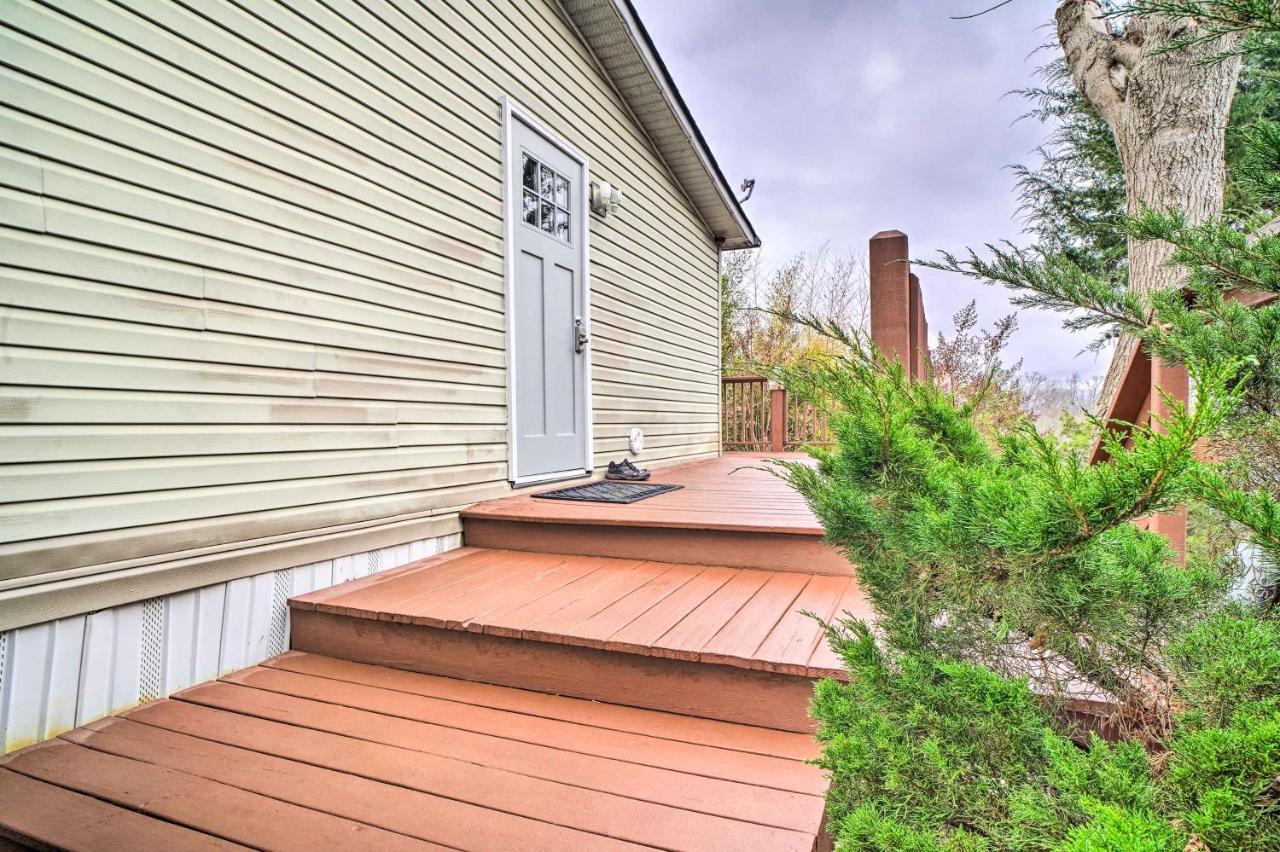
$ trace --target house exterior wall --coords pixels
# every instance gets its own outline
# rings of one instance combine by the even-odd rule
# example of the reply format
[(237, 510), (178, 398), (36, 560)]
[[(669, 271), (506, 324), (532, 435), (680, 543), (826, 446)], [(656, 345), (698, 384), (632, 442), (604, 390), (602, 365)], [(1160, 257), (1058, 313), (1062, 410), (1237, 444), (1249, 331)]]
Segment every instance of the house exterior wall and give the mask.
[(0, 260), (0, 631), (305, 564), (458, 532), (458, 508), (507, 493), (500, 98), (510, 96), (590, 158), (592, 177), (626, 189), (624, 210), (590, 222), (595, 464), (621, 455), (631, 425), (646, 430), (645, 463), (663, 464), (713, 455), (718, 447), (718, 293), (716, 245), (637, 125), (551, 0), (377, 0), (359, 5), (290, 0), (275, 5), (127, 0), (119, 4), (11, 1), (0, 10)]
[(375, 574), (458, 547), (458, 534), (452, 534), (269, 572), (168, 595), (0, 632), (0, 754), (10, 752), (143, 702), (153, 700), (279, 654), (289, 647), (288, 598), (341, 582)]

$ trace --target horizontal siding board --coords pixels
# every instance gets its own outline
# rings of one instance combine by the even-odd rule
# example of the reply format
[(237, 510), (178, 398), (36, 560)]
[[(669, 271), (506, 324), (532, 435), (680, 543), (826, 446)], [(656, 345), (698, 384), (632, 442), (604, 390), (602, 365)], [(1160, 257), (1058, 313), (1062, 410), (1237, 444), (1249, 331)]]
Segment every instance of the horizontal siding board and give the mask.
[[(319, 319), (246, 308), (232, 308), (209, 303), (205, 315), (209, 331), (223, 331), (266, 339), (271, 335), (276, 339), (438, 361), (499, 367), (504, 363), (501, 347), (502, 336), (497, 332), (426, 320), (421, 323), (422, 335), (380, 330), (329, 319)], [(434, 327), (442, 332), (438, 337), (429, 335)], [(452, 338), (460, 337), (472, 338), (464, 343)]]
[(0, 148), (0, 186), (8, 187), (25, 193), (40, 194), (42, 187), (42, 175), (39, 158), (10, 149)]
[(0, 304), (37, 310), (97, 318), (119, 320), (199, 331), (204, 328), (204, 309), (199, 300), (140, 291), (112, 284), (81, 280), (0, 265)]
[(352, 452), (304, 452), (235, 454), (201, 460), (179, 457), (145, 460), (133, 459), (80, 462), (61, 462), (10, 465), (0, 470), (0, 504), (207, 487), (221, 485), (295, 481), (303, 471), (309, 477), (328, 477), (364, 473), (370, 474), (397, 471), (417, 471), (430, 478), (432, 468), (505, 460), (505, 445), (467, 443), (442, 447), (377, 449)]
[(203, 295), (204, 275), (202, 269), (101, 245), (81, 242), (45, 233), (39, 234), (0, 227), (0, 255), (7, 266), (73, 278), (95, 281), (152, 292), (199, 298)]
[(45, 211), (42, 199), (37, 195), (21, 190), (0, 187), (0, 225), (37, 231), (43, 230), (45, 226)]
[[(262, 453), (385, 448), (399, 445), (395, 427), (348, 427), (341, 428), (292, 426), (286, 429), (257, 426), (116, 426), (94, 425), (0, 426), (0, 463), (9, 464), (100, 459), (133, 459), (237, 454), (250, 445)], [(0, 467), (0, 476), (6, 475), (5, 469)]]
[[(196, 204), (227, 211), (245, 211), (247, 217), (266, 222), (283, 221), (301, 233), (321, 233), (333, 242), (411, 266), (426, 268), (441, 256), (491, 271), (501, 263), (501, 244), (491, 235), (474, 234), (471, 241), (439, 235), (401, 218), (382, 213), (295, 179), (291, 180), (261, 168), (247, 168), (253, 161), (238, 159), (185, 138), (170, 135), (150, 140), (150, 150), (138, 151), (100, 140), (103, 135), (125, 136), (111, 131), (116, 124), (129, 124), (129, 117), (117, 111), (67, 109), (61, 120), (93, 121), (93, 136), (57, 125), (40, 117), (6, 108), (0, 115), (0, 128), (8, 144), (26, 150), (39, 150), (44, 163), (90, 164), (96, 173), (122, 181), (152, 188)], [(57, 97), (62, 91), (30, 84), (31, 96)], [(56, 185), (46, 184), (45, 192), (55, 194)]]
[(429, 471), (394, 472), (297, 478), (286, 481), (210, 487), (98, 497), (82, 497), (8, 505), (0, 521), (0, 543), (180, 521), (293, 506), (320, 504), (366, 497), (418, 492), (425, 483), (441, 489), (474, 481), (496, 480), (505, 474), (505, 465), (479, 463), (445, 467)]
[[(94, 136), (134, 152), (163, 151), (167, 160), (192, 170), (281, 199), (293, 198), (311, 209), (355, 222), (377, 221), (389, 234), (396, 234), (395, 219), (425, 230), (419, 238), (432, 241), (438, 236), (491, 253), (501, 252), (500, 221), (492, 216), (460, 215), (453, 207), (444, 211), (423, 203), (423, 190), (404, 176), (386, 174), (365, 161), (352, 158), (322, 158), (333, 146), (307, 150), (287, 146), (157, 91), (141, 88), (98, 67), (67, 58), (55, 65), (30, 42), (11, 36), (6, 44), (14, 61), (41, 77), (12, 74), (3, 81), (4, 102), (32, 117), (46, 117), (70, 128), (91, 128)], [(237, 109), (230, 117), (239, 118), (247, 114)]]
[[(288, 569), (291, 588), (346, 579), (411, 553), (405, 542), (457, 533), (459, 508), (508, 493), (500, 98), (510, 94), (590, 157), (592, 180), (609, 180), (627, 190), (627, 203), (617, 215), (591, 217), (594, 464), (625, 454), (630, 427), (646, 430), (645, 464), (668, 464), (714, 454), (718, 442), (719, 262), (709, 231), (621, 100), (550, 2), (373, 0), (360, 4), (288, 0), (273, 5), (13, 0), (0, 11), (0, 164), (9, 166), (0, 191), (8, 202), (0, 234), (0, 623), (68, 615), (149, 595), (185, 593), (165, 605), (165, 639), (178, 654), (157, 675), (166, 690), (255, 656), (281, 635), (261, 601), (272, 589), (242, 578)], [(223, 583), (239, 619), (191, 592)], [(225, 649), (200, 639), (215, 609)], [(535, 86), (526, 70), (557, 67)]]
[[(76, 57), (158, 92), (174, 91), (176, 82), (183, 100), (220, 116), (237, 116), (237, 122), (255, 128), (287, 129), (287, 137), (306, 141), (306, 147), (324, 150), (340, 146), (356, 159), (373, 159), (418, 183), (420, 193), (439, 198), (445, 195), (466, 199), (481, 219), (487, 193), (355, 123), (323, 110), (302, 97), (289, 97), (280, 88), (233, 63), (206, 53), (206, 45), (225, 46), (231, 35), (175, 4), (147, 4), (145, 12), (168, 20), (183, 31), (183, 38), (121, 6), (62, 2), (59, 10), (36, 8), (25, 2), (14, 2), (15, 9), (5, 14), (21, 29), (59, 40), (60, 45), (71, 45)], [(64, 61), (69, 54), (63, 53), (51, 61)], [(391, 135), (403, 142), (403, 132)]]
[[(149, 393), (117, 389), (60, 389), (0, 385), (0, 423), (27, 424), (268, 424), (387, 424), (402, 419), (395, 404), (374, 405), (357, 401), (322, 400), (234, 395), (164, 393)], [(426, 422), (458, 423), (481, 422), (473, 415), (485, 409), (461, 406), (425, 408)]]
[[(302, 316), (325, 318), (341, 317), (343, 322), (386, 330), (407, 332), (427, 336), (433, 326), (458, 325), (494, 332), (502, 330), (502, 313), (498, 311), (444, 300), (389, 285), (374, 285), (357, 296), (348, 285), (341, 294), (330, 294), (221, 274), (207, 274), (205, 278), (205, 297), (209, 300)], [(488, 347), (501, 347), (501, 338), (490, 335), (480, 339)], [(460, 339), (449, 334), (450, 339)]]
[(278, 429), (267, 425), (92, 425), (46, 425), (36, 426), (0, 425), (0, 463), (7, 464), (105, 459), (137, 459), (191, 456), (221, 456), (242, 453), (247, 446), (261, 453), (296, 453), (312, 451), (341, 451), (420, 446), (464, 446), (470, 444), (497, 444), (505, 442), (505, 428), (496, 427), (415, 426), (401, 425), (368, 426), (348, 425), (342, 427), (295, 425)]
[(246, 216), (228, 213), (203, 203), (191, 201), (46, 161), (44, 169), (45, 199), (57, 199), (75, 207), (102, 210), (152, 226), (165, 233), (186, 232), (199, 235), (215, 254), (222, 243), (253, 248), (286, 261), (303, 261), (334, 270), (355, 270), (372, 279), (395, 283), (409, 283), (418, 275), (429, 275), (481, 288), (491, 285), (499, 273), (496, 261), (490, 269), (475, 268), (443, 257), (424, 257), (412, 266), (397, 260), (386, 260), (332, 241), (333, 233), (323, 231), (313, 237)]
[(170, 329), (94, 317), (72, 316), (10, 308), (0, 308), (0, 345), (33, 348), (39, 347), (76, 352), (112, 354), (179, 362), (201, 362), (213, 364), (257, 366), (294, 370), (312, 370), (315, 364), (315, 353), (311, 346), (275, 342), (238, 335), (211, 333), (191, 333), (192, 329)]

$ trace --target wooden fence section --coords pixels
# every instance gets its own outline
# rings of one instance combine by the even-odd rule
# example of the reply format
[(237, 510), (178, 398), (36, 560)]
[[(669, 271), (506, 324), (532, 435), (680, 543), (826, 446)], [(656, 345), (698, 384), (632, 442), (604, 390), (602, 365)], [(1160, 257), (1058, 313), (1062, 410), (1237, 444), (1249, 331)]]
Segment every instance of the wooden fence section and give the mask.
[[(832, 438), (826, 412), (758, 375), (723, 377), (721, 408), (723, 451), (780, 452), (798, 449), (806, 445), (831, 444)], [(870, 336), (873, 344), (882, 352), (905, 361), (909, 377), (921, 381), (929, 375), (928, 326), (918, 277), (910, 271), (907, 235), (899, 231), (891, 230), (878, 233), (869, 240)]]
[(832, 440), (826, 412), (814, 404), (790, 393), (761, 376), (745, 375), (722, 378), (722, 438), (724, 451), (751, 452), (780, 452), (797, 450), (803, 446), (829, 444)]
[(773, 392), (767, 379), (761, 376), (746, 375), (722, 378), (722, 442), (724, 451), (759, 452), (774, 451), (772, 437)]

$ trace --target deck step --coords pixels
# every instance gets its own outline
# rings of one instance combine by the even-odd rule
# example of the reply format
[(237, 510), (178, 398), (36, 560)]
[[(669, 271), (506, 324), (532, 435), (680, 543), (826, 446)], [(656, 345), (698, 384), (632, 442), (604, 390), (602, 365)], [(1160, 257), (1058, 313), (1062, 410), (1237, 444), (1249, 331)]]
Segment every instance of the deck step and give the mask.
[(838, 661), (822, 639), (821, 626), (807, 612), (827, 620), (846, 611), (865, 616), (867, 603), (852, 578), (569, 554), (551, 554), (467, 547), (393, 572), (292, 599), (292, 647), (298, 650), (401, 669), (793, 731), (810, 730), (807, 708), (814, 678), (842, 675)]
[(817, 747), (803, 735), (687, 718), (368, 666), (290, 652), (258, 666), (82, 728), (0, 760), (0, 837), (67, 848), (136, 848), (140, 841), (168, 849), (308, 848), (375, 849), (531, 849), (812, 850), (820, 835), (824, 778), (809, 760)]
[(623, 505), (541, 499), (529, 494), (480, 503), (462, 511), (465, 541), (472, 546), (554, 553), (602, 556), (845, 576), (853, 572), (842, 553), (824, 543), (822, 528), (802, 498), (787, 483), (753, 466), (765, 463), (758, 457), (728, 455), (717, 459), (654, 471), (652, 482), (678, 484), (683, 488), (635, 503)]

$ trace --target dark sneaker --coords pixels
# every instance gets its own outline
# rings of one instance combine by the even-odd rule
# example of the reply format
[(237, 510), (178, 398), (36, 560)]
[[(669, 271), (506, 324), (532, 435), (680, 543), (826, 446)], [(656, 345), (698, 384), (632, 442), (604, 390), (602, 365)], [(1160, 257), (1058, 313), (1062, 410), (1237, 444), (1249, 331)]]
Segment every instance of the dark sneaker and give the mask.
[(609, 480), (634, 481), (644, 481), (650, 477), (649, 471), (636, 467), (628, 459), (620, 463), (610, 462), (604, 477)]
[(647, 469), (637, 468), (629, 459), (625, 459), (620, 465), (633, 473), (640, 474), (647, 478), (649, 477), (650, 473)]

